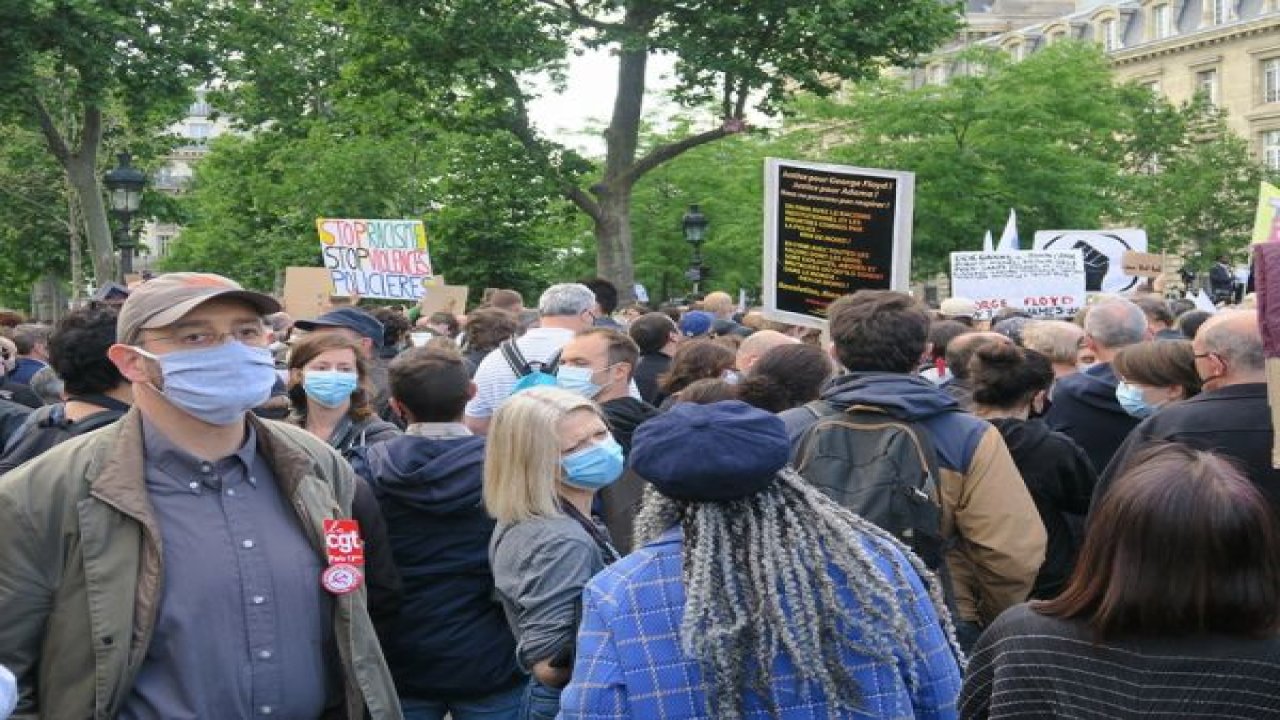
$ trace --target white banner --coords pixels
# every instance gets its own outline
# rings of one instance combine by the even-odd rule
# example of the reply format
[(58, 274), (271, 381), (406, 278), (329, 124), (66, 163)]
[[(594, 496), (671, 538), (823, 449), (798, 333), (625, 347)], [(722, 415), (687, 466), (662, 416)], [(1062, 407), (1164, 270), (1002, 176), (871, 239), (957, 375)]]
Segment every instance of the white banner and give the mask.
[(1138, 229), (1084, 231), (1078, 230), (1056, 230), (1035, 232), (1033, 250), (1079, 250), (1083, 255), (1087, 291), (1118, 294), (1136, 290), (1143, 279), (1125, 274), (1124, 257), (1126, 252), (1146, 253), (1148, 249), (1148, 239), (1144, 230)]
[(1021, 309), (1035, 317), (1064, 318), (1075, 314), (1085, 304), (1085, 268), (1080, 250), (1063, 251), (977, 252), (951, 252), (951, 277), (952, 295), (973, 300), (978, 305), (980, 319), (988, 319), (1001, 308), (1010, 307)]

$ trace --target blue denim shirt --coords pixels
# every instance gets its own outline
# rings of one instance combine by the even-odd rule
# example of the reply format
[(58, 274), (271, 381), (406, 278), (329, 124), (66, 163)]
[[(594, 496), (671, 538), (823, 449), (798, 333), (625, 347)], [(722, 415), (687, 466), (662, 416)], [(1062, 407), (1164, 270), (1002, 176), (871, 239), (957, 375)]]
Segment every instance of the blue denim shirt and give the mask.
[[(697, 663), (683, 654), (680, 645), (680, 627), (685, 601), (682, 577), (682, 535), (677, 528), (602, 571), (585, 588), (584, 611), (572, 681), (561, 697), (561, 720), (596, 720), (628, 718), (711, 719), (706, 703), (707, 686)], [(899, 594), (911, 620), (923, 657), (908, 659), (904, 650), (898, 663), (886, 663), (846, 651), (845, 658), (864, 693), (865, 705), (860, 711), (841, 713), (839, 717), (883, 720), (919, 718), (944, 719), (957, 717), (955, 705), (961, 683), (958, 666), (922, 584), (912, 572)], [(819, 689), (799, 683), (787, 657), (776, 658), (772, 694), (786, 720), (828, 720), (830, 704)], [(890, 578), (896, 576), (888, 558), (899, 551), (869, 538), (866, 543)], [(771, 718), (765, 704), (755, 694), (747, 694), (744, 704), (745, 717), (755, 719)], [(906, 670), (913, 663), (920, 680), (917, 687), (908, 686)], [(852, 593), (846, 586), (840, 590), (846, 602), (852, 602)]]
[(332, 628), (332, 601), (319, 584), (324, 561), (311, 546), (260, 451), (251, 425), (242, 448), (217, 462), (202, 461), (173, 444), (159, 428), (143, 420), (146, 487), (161, 529), (164, 577), (154, 636), (119, 718), (316, 718), (336, 696), (336, 659)]

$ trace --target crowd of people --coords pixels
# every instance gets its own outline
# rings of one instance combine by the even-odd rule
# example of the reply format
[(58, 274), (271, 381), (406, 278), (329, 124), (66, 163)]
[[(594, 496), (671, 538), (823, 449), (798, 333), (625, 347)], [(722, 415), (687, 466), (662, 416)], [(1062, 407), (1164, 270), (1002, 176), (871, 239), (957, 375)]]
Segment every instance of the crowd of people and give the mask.
[(601, 278), (550, 286), (529, 309), (519, 292), (498, 289), (466, 317), (411, 308), (338, 306), (310, 318), (291, 318), (276, 299), (216, 275), (172, 272), (72, 311), (53, 327), (0, 316), (0, 718), (407, 718), (411, 720), (669, 718), (1250, 718), (1280, 715), (1280, 471), (1271, 466), (1273, 434), (1257, 313), (1228, 307), (1212, 314), (1152, 297), (1101, 298), (1071, 320), (1040, 320), (1008, 309), (980, 322), (974, 302), (952, 297), (932, 311), (906, 293), (863, 290), (830, 303), (823, 332), (771, 321), (719, 291), (684, 306), (619, 306), (616, 289)]

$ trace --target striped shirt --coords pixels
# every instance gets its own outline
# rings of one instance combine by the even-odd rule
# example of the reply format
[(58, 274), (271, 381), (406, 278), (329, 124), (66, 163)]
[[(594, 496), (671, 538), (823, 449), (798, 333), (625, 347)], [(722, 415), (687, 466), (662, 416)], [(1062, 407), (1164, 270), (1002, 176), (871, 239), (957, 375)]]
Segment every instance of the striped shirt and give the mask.
[[(474, 376), (476, 395), (466, 404), (465, 415), (476, 418), (489, 418), (507, 398), (516, 384), (518, 377), (499, 348), (488, 354), (479, 365)], [(527, 362), (546, 362), (575, 336), (572, 330), (556, 328), (532, 328), (514, 343)]]
[(1101, 645), (1093, 644), (1086, 623), (1041, 616), (1024, 604), (1005, 611), (984, 633), (974, 649), (961, 697), (961, 719), (1071, 718), (1093, 720), (1214, 718), (1244, 720), (1280, 717), (1280, 636), (1259, 639), (1218, 635), (1200, 635), (1172, 638), (1134, 638)]

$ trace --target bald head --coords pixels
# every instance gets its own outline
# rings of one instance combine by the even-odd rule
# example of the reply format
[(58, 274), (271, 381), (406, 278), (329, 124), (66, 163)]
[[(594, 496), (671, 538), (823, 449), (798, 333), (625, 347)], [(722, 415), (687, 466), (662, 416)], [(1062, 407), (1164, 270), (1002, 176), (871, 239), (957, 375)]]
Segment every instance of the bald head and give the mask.
[(963, 380), (969, 377), (969, 364), (973, 356), (979, 348), (991, 343), (1002, 343), (1013, 344), (1007, 336), (994, 332), (973, 332), (957, 336), (948, 345), (945, 357), (947, 367), (956, 378)]
[(747, 373), (754, 366), (758, 359), (771, 349), (779, 346), (799, 343), (798, 339), (773, 330), (760, 330), (744, 339), (738, 350), (736, 358), (736, 368), (743, 373)]
[(1205, 389), (1213, 389), (1234, 384), (1263, 381), (1265, 357), (1260, 329), (1256, 313), (1244, 310), (1220, 311), (1204, 323), (1198, 331), (1193, 343), (1198, 371), (1205, 380)]

